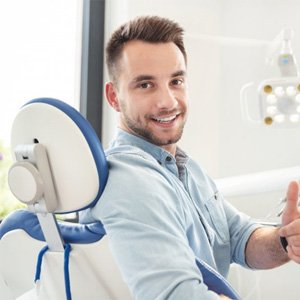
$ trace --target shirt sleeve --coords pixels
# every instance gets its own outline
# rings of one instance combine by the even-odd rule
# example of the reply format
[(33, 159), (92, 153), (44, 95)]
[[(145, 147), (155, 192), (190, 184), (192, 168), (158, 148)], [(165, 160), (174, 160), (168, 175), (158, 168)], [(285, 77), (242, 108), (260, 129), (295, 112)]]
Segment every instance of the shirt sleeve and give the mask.
[(220, 299), (217, 294), (209, 290), (203, 282), (201, 273), (197, 267), (194, 254), (189, 245), (186, 235), (186, 228), (184, 211), (178, 199), (176, 192), (166, 177), (161, 172), (156, 162), (147, 160), (137, 154), (113, 154), (108, 158), (110, 171), (108, 181), (104, 192), (100, 200), (92, 211), (94, 218), (99, 219), (103, 223), (109, 239), (111, 248), (125, 281), (128, 285), (135, 299), (181, 299)]
[(232, 262), (239, 264), (247, 268), (249, 268), (246, 261), (245, 252), (248, 241), (253, 231), (263, 226), (255, 221), (245, 214), (239, 211), (228, 202), (224, 200), (224, 208), (229, 228), (230, 235), (231, 255)]

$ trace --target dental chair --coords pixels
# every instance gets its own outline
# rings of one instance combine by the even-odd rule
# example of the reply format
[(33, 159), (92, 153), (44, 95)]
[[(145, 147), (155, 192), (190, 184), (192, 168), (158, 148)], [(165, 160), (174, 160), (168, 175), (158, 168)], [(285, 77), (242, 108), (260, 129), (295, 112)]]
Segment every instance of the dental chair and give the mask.
[[(34, 100), (26, 104), (17, 115), (12, 127), (11, 142), (16, 162), (11, 168), (8, 175), (9, 185), (13, 193), (19, 200), (27, 205), (28, 209), (17, 210), (4, 219), (0, 227), (0, 272), (8, 299), (49, 299), (53, 300), (66, 299), (131, 299), (129, 291), (122, 279), (117, 266), (109, 250), (107, 238), (101, 223), (83, 224), (56, 221), (54, 214), (61, 214), (79, 211), (94, 205), (98, 201), (105, 186), (108, 175), (108, 168), (102, 147), (96, 134), (88, 122), (74, 109), (61, 101), (43, 98)], [(1, 296), (5, 293), (0, 291), (0, 299), (5, 300)]]
[[(11, 142), (15, 162), (8, 173), (8, 180), (11, 191), (19, 200), (27, 205), (27, 209), (21, 209), (13, 212), (4, 219), (0, 226), (0, 287), (0, 300), (16, 299), (21, 300), (48, 299), (55, 300), (66, 299), (80, 300), (85, 299), (126, 300), (132, 298), (109, 249), (108, 240), (101, 222), (82, 224), (58, 221), (55, 215), (81, 211), (95, 205), (101, 198), (108, 176), (108, 166), (100, 141), (91, 126), (76, 110), (65, 103), (55, 99), (42, 98), (31, 101), (24, 105), (18, 113), (12, 127)], [(204, 281), (208, 288), (220, 294), (224, 294), (233, 299), (240, 299), (226, 280), (204, 262), (197, 260), (196, 262), (203, 275)]]

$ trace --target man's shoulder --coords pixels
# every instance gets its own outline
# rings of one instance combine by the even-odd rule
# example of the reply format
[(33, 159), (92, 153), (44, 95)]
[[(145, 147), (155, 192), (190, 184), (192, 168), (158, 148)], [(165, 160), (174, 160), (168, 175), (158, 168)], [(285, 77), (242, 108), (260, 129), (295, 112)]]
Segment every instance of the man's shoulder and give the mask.
[(166, 211), (170, 210), (175, 211), (176, 204), (178, 196), (173, 182), (165, 169), (148, 153), (136, 147), (130, 146), (120, 146), (110, 150), (107, 154), (107, 158), (109, 170), (109, 174), (106, 186), (99, 202), (93, 210), (93, 214), (103, 220), (117, 212), (118, 216), (124, 218), (128, 217), (135, 218), (137, 213), (142, 219), (145, 213), (150, 214), (151, 210), (154, 213), (162, 210)]
[(105, 151), (106, 158), (109, 164), (113, 164), (124, 163), (130, 165), (136, 166), (137, 167), (141, 165), (157, 165), (158, 163), (157, 161), (151, 154), (136, 146), (130, 145), (121, 145), (109, 149)]
[(136, 146), (132, 145), (119, 145), (110, 148), (105, 151), (105, 154), (107, 158), (111, 158), (112, 156), (135, 155), (138, 157), (147, 157), (149, 154), (140, 148)]

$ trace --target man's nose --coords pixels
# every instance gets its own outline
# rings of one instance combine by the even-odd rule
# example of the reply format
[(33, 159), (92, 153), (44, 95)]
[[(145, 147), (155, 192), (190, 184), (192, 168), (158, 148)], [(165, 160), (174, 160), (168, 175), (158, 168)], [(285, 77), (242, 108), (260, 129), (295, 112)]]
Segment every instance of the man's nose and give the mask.
[(175, 94), (174, 91), (171, 90), (170, 87), (161, 87), (159, 91), (160, 91), (158, 95), (157, 96), (157, 105), (159, 109), (164, 109), (171, 110), (177, 107), (178, 102)]

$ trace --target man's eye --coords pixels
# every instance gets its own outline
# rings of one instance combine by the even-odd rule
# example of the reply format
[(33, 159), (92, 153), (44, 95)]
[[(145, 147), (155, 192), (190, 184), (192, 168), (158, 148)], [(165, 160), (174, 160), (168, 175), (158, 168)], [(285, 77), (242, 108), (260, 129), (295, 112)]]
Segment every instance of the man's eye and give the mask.
[(151, 87), (153, 85), (151, 83), (147, 82), (143, 83), (141, 83), (137, 86), (142, 89), (147, 89)]
[(183, 84), (183, 80), (179, 79), (176, 79), (172, 80), (171, 84), (174, 85), (179, 85)]

